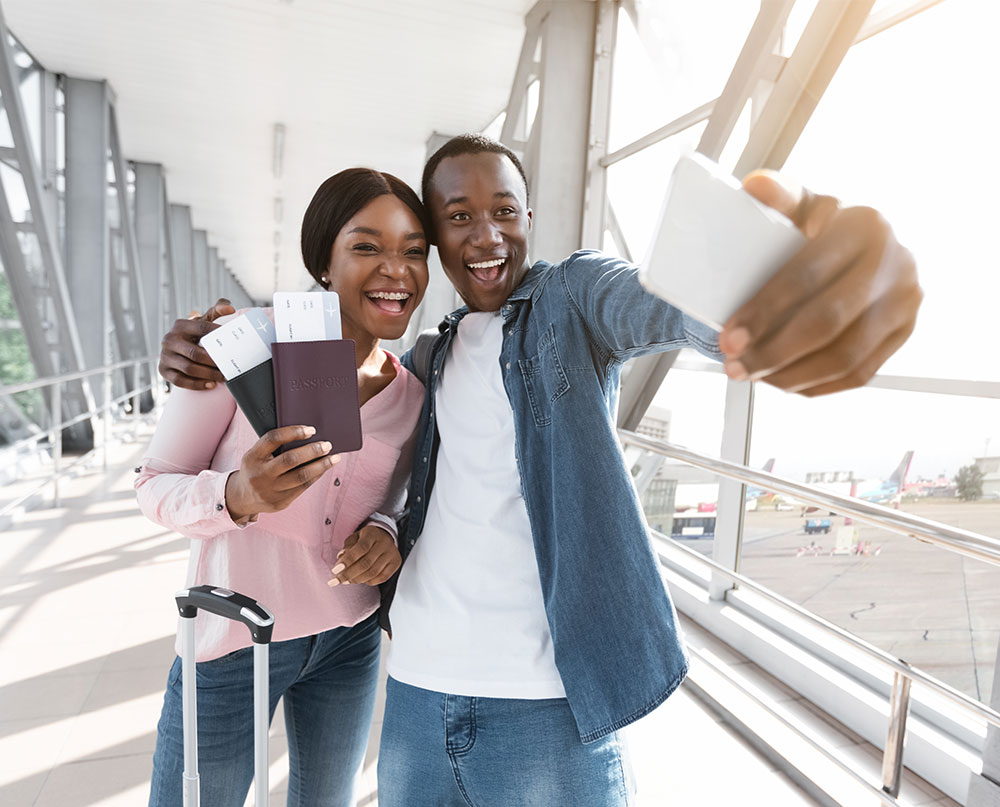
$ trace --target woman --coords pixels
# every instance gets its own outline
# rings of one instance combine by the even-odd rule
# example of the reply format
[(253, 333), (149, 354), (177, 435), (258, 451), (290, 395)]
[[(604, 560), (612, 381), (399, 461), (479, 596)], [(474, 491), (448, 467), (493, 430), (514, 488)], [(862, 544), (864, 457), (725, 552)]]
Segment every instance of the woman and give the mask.
[[(271, 710), (283, 695), (290, 762), (288, 807), (331, 807), (352, 804), (353, 782), (366, 748), (377, 683), (380, 635), (375, 616), (379, 600), (377, 584), (389, 578), (400, 565), (392, 521), (377, 514), (401, 511), (416, 425), (424, 393), (422, 384), (379, 345), (379, 340), (401, 337), (426, 288), (429, 224), (419, 198), (405, 183), (390, 175), (356, 167), (333, 176), (320, 186), (303, 218), (302, 251), (306, 268), (321, 286), (339, 293), (344, 337), (355, 341), (364, 446), (359, 452), (332, 457), (330, 443), (312, 443), (273, 457), (274, 448), (312, 433), (308, 424), (279, 428), (258, 439), (224, 385), (204, 393), (174, 389), (135, 482), (139, 504), (147, 517), (192, 539), (187, 585), (211, 583), (257, 598), (275, 613), (270, 676)], [(216, 807), (242, 807), (253, 773), (252, 687), (253, 665), (249, 634), (242, 625), (200, 613), (197, 636), (198, 734), (202, 803)], [(171, 669), (158, 731), (149, 804), (153, 807), (180, 807), (182, 795), (181, 665), (177, 658)]]

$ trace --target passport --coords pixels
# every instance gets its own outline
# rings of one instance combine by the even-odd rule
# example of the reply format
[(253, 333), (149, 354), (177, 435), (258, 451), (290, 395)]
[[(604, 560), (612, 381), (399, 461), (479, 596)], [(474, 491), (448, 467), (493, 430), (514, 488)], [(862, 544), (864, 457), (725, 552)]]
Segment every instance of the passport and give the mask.
[(316, 433), (308, 439), (285, 444), (283, 451), (308, 443), (325, 440), (331, 442), (333, 454), (361, 450), (362, 438), (354, 340), (320, 340), (315, 341), (275, 342), (272, 346), (272, 358), (277, 421), (277, 426), (302, 425), (314, 426)]

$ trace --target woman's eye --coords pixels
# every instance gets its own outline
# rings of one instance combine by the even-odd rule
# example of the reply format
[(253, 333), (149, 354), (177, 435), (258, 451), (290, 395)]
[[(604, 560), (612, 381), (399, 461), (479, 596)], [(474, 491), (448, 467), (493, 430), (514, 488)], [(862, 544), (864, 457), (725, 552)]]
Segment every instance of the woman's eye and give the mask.
[(371, 244), (363, 243), (365, 244), (361, 244), (355, 245), (353, 249), (357, 251), (364, 251), (371, 252), (377, 249)]
[(421, 248), (414, 248), (407, 251), (407, 254), (410, 255), (422, 257), (425, 255), (425, 250)]
[(451, 219), (455, 221), (464, 221), (469, 220), (468, 214), (463, 212), (459, 212), (461, 213), (456, 213), (451, 216)]

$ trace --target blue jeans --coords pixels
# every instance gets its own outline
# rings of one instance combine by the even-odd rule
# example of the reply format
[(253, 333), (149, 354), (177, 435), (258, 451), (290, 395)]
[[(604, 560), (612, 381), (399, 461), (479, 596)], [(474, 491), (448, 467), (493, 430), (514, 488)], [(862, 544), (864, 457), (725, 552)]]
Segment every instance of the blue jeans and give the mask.
[(577, 726), (565, 699), (527, 700), (456, 696), (413, 687), (389, 678), (378, 766), (378, 797), (380, 807), (549, 807), (564, 805), (576, 807), (626, 807), (632, 799), (632, 786), (617, 733), (585, 745), (580, 741)]
[[(290, 766), (287, 807), (346, 807), (353, 804), (353, 784), (366, 750), (376, 692), (381, 636), (374, 615), (355, 626), (338, 628), (311, 636), (270, 645), (270, 709), (272, 717), (279, 698), (283, 697)], [(253, 777), (253, 649), (247, 648), (197, 665), (199, 769), (202, 807), (242, 807)], [(158, 728), (149, 807), (181, 807), (182, 799), (183, 750), (180, 659), (176, 659), (171, 669)]]

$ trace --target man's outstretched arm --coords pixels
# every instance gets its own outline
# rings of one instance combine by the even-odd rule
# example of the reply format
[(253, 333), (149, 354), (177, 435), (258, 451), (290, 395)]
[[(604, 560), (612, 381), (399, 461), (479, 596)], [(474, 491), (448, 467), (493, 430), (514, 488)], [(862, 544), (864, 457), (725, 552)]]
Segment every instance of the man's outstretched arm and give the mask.
[(224, 377), (206, 351), (198, 343), (204, 335), (219, 327), (213, 322), (220, 317), (235, 313), (235, 309), (227, 299), (219, 298), (216, 303), (201, 316), (177, 320), (162, 341), (158, 371), (165, 380), (182, 388), (197, 390), (209, 389), (224, 381)]

